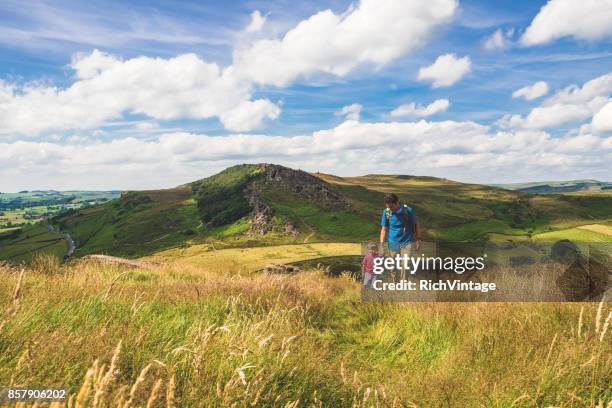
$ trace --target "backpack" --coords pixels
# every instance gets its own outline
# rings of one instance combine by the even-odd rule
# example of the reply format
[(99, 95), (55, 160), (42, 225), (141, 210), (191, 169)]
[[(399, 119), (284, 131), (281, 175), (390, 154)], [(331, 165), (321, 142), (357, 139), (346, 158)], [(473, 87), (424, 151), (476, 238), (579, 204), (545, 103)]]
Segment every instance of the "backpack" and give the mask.
[[(408, 216), (409, 219), (410, 229), (413, 235), (416, 233), (416, 226), (412, 219), (413, 218), (409, 215), (413, 213), (413, 212), (412, 208), (405, 204), (401, 205), (403, 206), (405, 216)], [(385, 218), (388, 225), (390, 219), (391, 211), (388, 207), (385, 210)]]

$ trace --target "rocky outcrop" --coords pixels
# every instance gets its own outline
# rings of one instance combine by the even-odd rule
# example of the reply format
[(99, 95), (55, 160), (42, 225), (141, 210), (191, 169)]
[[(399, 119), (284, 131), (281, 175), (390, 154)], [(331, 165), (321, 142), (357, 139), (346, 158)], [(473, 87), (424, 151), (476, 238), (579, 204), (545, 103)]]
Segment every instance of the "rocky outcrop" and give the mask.
[[(273, 230), (272, 218), (275, 212), (266, 202), (262, 193), (269, 186), (283, 188), (299, 196), (304, 200), (312, 203), (319, 207), (337, 210), (349, 207), (343, 196), (334, 191), (328, 183), (306, 172), (272, 164), (260, 164), (261, 174), (245, 188), (245, 196), (252, 208), (251, 227), (249, 233), (263, 235)], [(289, 235), (296, 236), (299, 232), (293, 224), (286, 224), (284, 232)]]
[(253, 216), (251, 222), (251, 227), (250, 231), (262, 235), (272, 231), (272, 221), (273, 211), (269, 205), (264, 200), (260, 192), (255, 185), (251, 184), (246, 188), (245, 193), (247, 199), (253, 210)]
[(265, 176), (257, 182), (270, 183), (275, 184), (285, 188), (300, 196), (306, 200), (314, 203), (319, 206), (338, 209), (345, 208), (349, 206), (342, 195), (334, 191), (328, 183), (304, 171), (291, 169), (283, 166), (268, 164), (262, 164), (261, 167)]

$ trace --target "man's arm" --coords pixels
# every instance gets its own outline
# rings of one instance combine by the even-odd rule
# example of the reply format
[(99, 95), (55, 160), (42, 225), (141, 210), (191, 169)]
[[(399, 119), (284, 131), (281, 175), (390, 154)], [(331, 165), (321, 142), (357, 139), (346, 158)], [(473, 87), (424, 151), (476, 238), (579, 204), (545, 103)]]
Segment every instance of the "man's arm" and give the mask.
[(382, 228), (381, 226), (380, 239), (380, 243), (383, 244), (384, 244), (388, 227), (383, 226)]
[(381, 227), (380, 236), (380, 244), (384, 244), (389, 225), (389, 222), (387, 218), (387, 210), (383, 210), (381, 217), (381, 221), (380, 223)]

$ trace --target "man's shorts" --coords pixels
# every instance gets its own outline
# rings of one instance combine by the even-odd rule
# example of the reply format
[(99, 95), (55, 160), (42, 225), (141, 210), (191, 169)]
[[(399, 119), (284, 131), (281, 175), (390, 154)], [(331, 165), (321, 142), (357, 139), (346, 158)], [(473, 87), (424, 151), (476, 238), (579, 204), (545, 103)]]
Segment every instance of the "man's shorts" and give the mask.
[[(405, 254), (410, 257), (412, 250), (412, 243), (407, 245), (396, 251), (391, 250), (389, 251), (390, 257), (394, 258), (398, 254), (403, 257), (404, 253)], [(409, 272), (406, 268), (394, 269), (394, 274), (395, 280), (405, 280)]]

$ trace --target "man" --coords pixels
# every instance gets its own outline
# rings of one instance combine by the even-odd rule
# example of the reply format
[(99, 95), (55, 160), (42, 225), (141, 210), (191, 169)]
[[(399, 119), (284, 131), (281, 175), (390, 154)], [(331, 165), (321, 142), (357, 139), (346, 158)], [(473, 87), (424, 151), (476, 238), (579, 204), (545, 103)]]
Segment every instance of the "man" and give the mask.
[[(399, 254), (402, 258), (404, 254), (410, 256), (413, 242), (417, 252), (421, 246), (421, 227), (411, 207), (401, 204), (396, 194), (388, 194), (384, 198), (386, 208), (382, 214), (381, 222), (380, 243), (384, 244), (386, 237), (391, 257), (394, 257)], [(400, 280), (406, 279), (406, 269), (400, 268)]]

